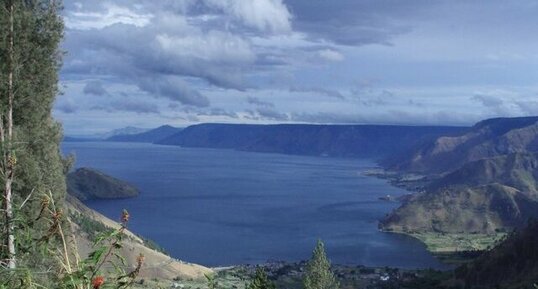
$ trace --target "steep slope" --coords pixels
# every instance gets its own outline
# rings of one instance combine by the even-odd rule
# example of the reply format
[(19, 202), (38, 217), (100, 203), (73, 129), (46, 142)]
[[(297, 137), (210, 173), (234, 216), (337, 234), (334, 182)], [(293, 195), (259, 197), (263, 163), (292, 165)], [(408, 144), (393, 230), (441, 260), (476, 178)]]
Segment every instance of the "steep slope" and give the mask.
[(515, 227), (522, 227), (530, 217), (538, 218), (538, 203), (517, 189), (499, 184), (491, 184), (476, 187), (456, 189), (452, 188), (446, 189), (440, 189), (436, 191), (415, 196), (414, 198), (393, 212), (380, 223), (380, 227), (387, 231), (408, 233), (412, 234), (430, 232), (454, 234), (463, 233), (472, 233), (493, 234), (497, 232), (509, 231)]
[(79, 168), (73, 172), (69, 173), (66, 180), (68, 193), (76, 197), (81, 200), (96, 199), (110, 199), (135, 197), (139, 195), (139, 190), (126, 182), (112, 177), (92, 168)]
[(531, 222), (525, 229), (513, 234), (492, 250), (485, 253), (476, 260), (455, 270), (455, 277), (462, 281), (464, 288), (472, 289), (477, 288), (525, 288), (534, 289), (533, 285), (538, 283), (538, 222)]
[(167, 138), (181, 131), (183, 129), (174, 127), (168, 125), (164, 125), (157, 128), (147, 131), (141, 133), (133, 134), (129, 134), (115, 135), (110, 137), (106, 139), (107, 141), (126, 142), (135, 142), (150, 143), (154, 143)]
[(464, 165), (459, 169), (446, 175), (427, 186), (427, 190), (432, 191), (445, 187), (452, 187), (456, 188), (467, 187), (474, 187), (494, 183), (498, 183), (518, 189), (530, 198), (538, 200), (538, 153), (515, 153), (512, 154), (470, 162)]
[(264, 125), (214, 124), (201, 124), (188, 127), (176, 134), (156, 143), (189, 147), (221, 148), (261, 152), (269, 152), (289, 154), (326, 156), (349, 157), (372, 157), (377, 158), (404, 151), (419, 144), (443, 135), (454, 135), (464, 133), (468, 128), (457, 127), (399, 126), (367, 125), (304, 125), (300, 124)]
[(457, 136), (442, 136), (403, 155), (391, 157), (384, 162), (385, 166), (390, 170), (426, 173), (444, 173), (452, 171), (471, 161), (519, 152), (538, 152), (538, 117), (522, 117), (520, 118), (499, 118), (486, 120), (478, 123), (467, 133)]
[(456, 233), (472, 232), (481, 233), (493, 233), (500, 230), (508, 230), (525, 224), (528, 218), (538, 216), (538, 153), (518, 153), (481, 160), (468, 163), (461, 168), (435, 181), (426, 187), (426, 193), (419, 194), (390, 214), (382, 223), (382, 227), (387, 230), (405, 232), (433, 232)]
[[(125, 258), (126, 262), (126, 267), (132, 270), (135, 266), (136, 262), (136, 258), (141, 252), (145, 258), (144, 265), (140, 273), (140, 278), (154, 279), (154, 278), (171, 280), (178, 277), (188, 279), (203, 279), (205, 274), (213, 273), (211, 269), (198, 265), (184, 262), (174, 259), (162, 253), (152, 249), (144, 245), (144, 241), (128, 230), (124, 232), (129, 238), (124, 238), (123, 247), (120, 252)], [(118, 228), (119, 224), (109, 219), (95, 211), (87, 207), (74, 197), (67, 195), (65, 206), (71, 217), (80, 214), (92, 221), (100, 223), (109, 228)], [(87, 233), (82, 229), (80, 224), (73, 223), (73, 234), (76, 238), (76, 243), (79, 250), (79, 255), (83, 258), (87, 256), (92, 250), (92, 241)]]

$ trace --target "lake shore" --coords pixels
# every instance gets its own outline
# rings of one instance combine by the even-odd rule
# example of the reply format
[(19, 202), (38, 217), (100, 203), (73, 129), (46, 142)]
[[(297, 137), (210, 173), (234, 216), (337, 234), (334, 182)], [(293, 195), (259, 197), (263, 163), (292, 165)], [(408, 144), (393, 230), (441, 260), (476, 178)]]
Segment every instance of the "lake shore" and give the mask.
[[(501, 240), (506, 237), (507, 233), (484, 234), (476, 233), (472, 234), (462, 233), (423, 232), (389, 231), (381, 229), (382, 232), (400, 234), (412, 237), (423, 243), (428, 251), (445, 263), (452, 264), (457, 264), (476, 256), (478, 252), (490, 249)], [(424, 175), (414, 174), (404, 174), (391, 171), (387, 171), (381, 168), (364, 171), (364, 175), (378, 178), (386, 180), (390, 185), (407, 190), (410, 193), (400, 198), (394, 198), (397, 202), (404, 203), (417, 193), (423, 193), (426, 185), (435, 179)]]

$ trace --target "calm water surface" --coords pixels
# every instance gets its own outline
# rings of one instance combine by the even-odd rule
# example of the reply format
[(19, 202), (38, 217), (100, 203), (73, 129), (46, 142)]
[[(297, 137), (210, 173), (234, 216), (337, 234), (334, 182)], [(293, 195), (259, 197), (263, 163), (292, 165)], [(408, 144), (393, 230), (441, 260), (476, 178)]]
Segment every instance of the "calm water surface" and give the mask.
[(390, 266), (411, 268), (422, 267), (444, 268), (441, 264), (427, 252), (421, 243), (407, 236), (378, 232), (376, 221), (398, 205), (378, 200), (379, 196), (405, 194), (403, 190), (392, 187), (382, 180), (360, 175), (363, 170), (376, 166), (373, 162), (365, 160), (294, 156), (208, 149), (198, 149), (131, 143), (94, 142), (90, 143), (63, 143), (63, 152), (76, 154), (76, 167), (89, 166), (134, 184), (142, 191), (137, 199), (89, 201), (87, 205), (113, 219), (117, 219), (123, 207), (131, 212), (130, 228), (135, 232), (156, 241), (176, 258), (209, 266), (217, 266), (247, 263), (261, 263), (270, 260), (298, 261), (308, 258), (318, 237), (325, 241), (328, 255), (334, 263), (374, 266)]

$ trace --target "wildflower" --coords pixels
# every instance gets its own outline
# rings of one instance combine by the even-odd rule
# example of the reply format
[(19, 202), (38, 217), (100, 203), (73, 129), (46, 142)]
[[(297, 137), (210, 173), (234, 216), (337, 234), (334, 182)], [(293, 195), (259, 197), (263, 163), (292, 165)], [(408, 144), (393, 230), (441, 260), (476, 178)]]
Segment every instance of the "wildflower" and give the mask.
[(46, 195), (44, 195), (41, 200), (41, 207), (44, 208), (48, 207), (50, 203), (50, 200), (48, 196)]
[(121, 218), (121, 222), (124, 224), (126, 224), (129, 220), (130, 215), (129, 215), (128, 211), (124, 209), (122, 212)]
[(96, 276), (92, 281), (92, 283), (93, 289), (98, 289), (104, 284), (105, 280), (103, 276)]
[(42, 199), (41, 200), (41, 208), (37, 218), (36, 217), (36, 221), (40, 219), (43, 215), (43, 214), (48, 207), (50, 203), (50, 200), (48, 196), (44, 195)]
[(134, 282), (135, 278), (139, 275), (140, 271), (145, 259), (144, 255), (140, 253), (138, 257), (136, 259), (137, 264), (135, 269), (127, 274), (120, 277), (121, 278), (129, 278), (131, 279), (130, 283)]
[(13, 168), (14, 168), (17, 163), (17, 160), (15, 156), (9, 156), (8, 161), (8, 167), (12, 169)]

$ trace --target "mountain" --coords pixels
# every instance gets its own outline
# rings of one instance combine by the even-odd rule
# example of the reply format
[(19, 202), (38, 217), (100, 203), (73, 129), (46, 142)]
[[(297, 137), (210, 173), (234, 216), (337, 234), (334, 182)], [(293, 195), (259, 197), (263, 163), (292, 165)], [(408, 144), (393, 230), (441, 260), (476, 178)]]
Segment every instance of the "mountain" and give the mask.
[(102, 139), (97, 138), (83, 137), (85, 136), (80, 137), (74, 136), (64, 136), (63, 140), (61, 141), (66, 142), (90, 142), (99, 141)]
[(150, 143), (154, 143), (167, 138), (181, 131), (183, 129), (174, 127), (168, 125), (164, 125), (141, 133), (131, 134), (121, 134), (112, 136), (106, 139), (107, 141), (126, 142), (137, 142)]
[(405, 126), (373, 125), (317, 125), (295, 124), (263, 125), (237, 124), (201, 124), (188, 127), (169, 137), (157, 142), (158, 144), (175, 145), (186, 147), (195, 147), (233, 149), (245, 151), (265, 152), (289, 154), (344, 157), (368, 157), (379, 158), (395, 153), (400, 153), (420, 144), (443, 135), (456, 135), (466, 132), (469, 128), (459, 127)]
[(493, 249), (483, 254), (471, 263), (462, 266), (456, 269), (454, 275), (456, 280), (460, 280), (461, 287), (469, 289), (490, 288), (500, 288), (511, 289), (522, 288), (534, 289), (533, 284), (538, 284), (538, 222), (532, 220), (526, 228), (514, 233)]
[(462, 233), (469, 234), (492, 234), (509, 231), (514, 228), (523, 226), (528, 219), (538, 217), (538, 202), (534, 199), (529, 198), (527, 194), (514, 188), (496, 183), (486, 185), (456, 189), (443, 189), (418, 195), (394, 211), (380, 222), (380, 227), (386, 231), (416, 234), (432, 232), (446, 234), (458, 234)]
[(381, 227), (388, 231), (407, 232), (478, 233), (492, 233), (509, 230), (513, 228), (522, 226), (530, 217), (538, 217), (538, 153), (516, 153), (467, 163), (459, 169), (452, 172), (426, 186), (426, 192), (417, 195), (397, 209), (381, 222)]
[(98, 138), (102, 139), (106, 139), (114, 136), (125, 135), (130, 135), (142, 133), (148, 131), (148, 129), (136, 127), (129, 126), (123, 128), (115, 129), (109, 132), (103, 134), (95, 135), (99, 137)]
[(111, 131), (103, 133), (94, 134), (88, 135), (70, 135), (64, 137), (63, 141), (68, 142), (74, 142), (97, 141), (101, 141), (114, 136), (121, 135), (126, 135), (139, 134), (148, 131), (148, 129), (129, 126), (123, 128), (115, 129)]
[(384, 164), (389, 170), (424, 173), (444, 173), (452, 171), (471, 161), (519, 152), (538, 152), (538, 117), (520, 117), (518, 118), (498, 118), (481, 121), (475, 125), (466, 133), (456, 136), (442, 136), (419, 147), (410, 152), (385, 160)]
[(538, 199), (538, 153), (515, 153), (496, 157), (479, 160), (467, 163), (460, 168), (429, 184), (426, 189), (431, 191), (445, 187), (474, 187), (494, 183), (498, 183), (518, 189), (532, 199)]
[(110, 199), (135, 197), (139, 195), (139, 190), (128, 183), (105, 174), (97, 170), (89, 168), (80, 168), (72, 172), (67, 175), (67, 190), (69, 194), (74, 196), (81, 200), (96, 199)]

